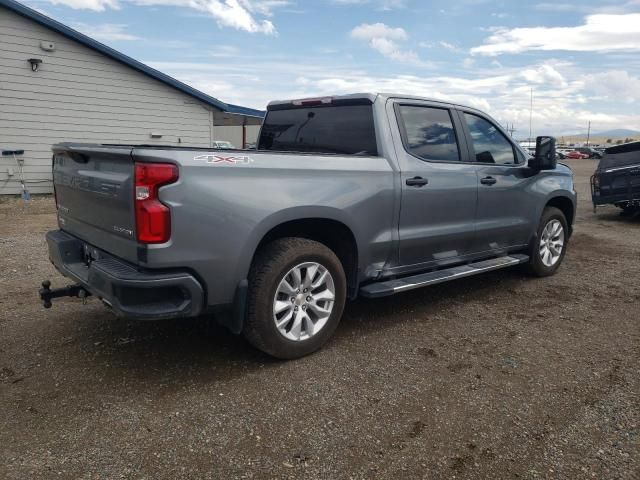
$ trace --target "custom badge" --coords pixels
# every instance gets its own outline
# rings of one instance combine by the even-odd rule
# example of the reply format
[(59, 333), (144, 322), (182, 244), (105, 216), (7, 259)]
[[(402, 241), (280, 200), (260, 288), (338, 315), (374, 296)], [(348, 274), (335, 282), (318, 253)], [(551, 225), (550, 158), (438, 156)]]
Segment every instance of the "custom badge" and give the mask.
[(194, 156), (194, 160), (200, 161), (204, 161), (207, 163), (217, 165), (225, 165), (232, 164), (230, 165), (241, 164), (249, 164), (253, 162), (252, 158), (248, 156), (239, 156), (216, 154), (203, 154), (203, 155)]

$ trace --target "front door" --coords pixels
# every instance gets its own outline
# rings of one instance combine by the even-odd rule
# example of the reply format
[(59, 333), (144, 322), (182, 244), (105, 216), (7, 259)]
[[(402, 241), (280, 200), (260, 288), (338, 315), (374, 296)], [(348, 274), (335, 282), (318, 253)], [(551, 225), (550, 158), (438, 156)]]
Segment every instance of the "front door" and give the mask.
[(476, 156), (478, 183), (478, 203), (476, 217), (476, 230), (473, 248), (474, 253), (479, 252), (498, 254), (510, 249), (528, 244), (533, 231), (531, 207), (527, 200), (532, 194), (528, 189), (528, 184), (532, 184), (532, 171), (526, 166), (524, 156), (520, 154), (508, 137), (491, 120), (473, 112), (460, 112), (460, 118), (466, 132), (471, 153)]
[(402, 194), (399, 221), (399, 259), (401, 265), (421, 267), (442, 266), (455, 262), (470, 252), (473, 240), (478, 184), (475, 165), (464, 162), (469, 160), (459, 120), (451, 110), (438, 104), (408, 102), (395, 104), (393, 113), (397, 120), (401, 142), (396, 148), (401, 170)]

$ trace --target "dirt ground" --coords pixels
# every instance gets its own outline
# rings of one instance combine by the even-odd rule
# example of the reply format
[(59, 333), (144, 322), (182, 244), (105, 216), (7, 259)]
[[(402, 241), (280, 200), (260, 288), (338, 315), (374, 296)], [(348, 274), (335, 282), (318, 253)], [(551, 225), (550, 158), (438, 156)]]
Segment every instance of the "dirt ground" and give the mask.
[(531, 279), (514, 270), (497, 272), (374, 301), (361, 300), (350, 304), (333, 340), (322, 351), (298, 361), (275, 362), (208, 320), (138, 323), (115, 319), (98, 301), (63, 300), (44, 311), (35, 295), (41, 280), (50, 278), (56, 287), (67, 284), (48, 262), (43, 234), (56, 226), (52, 199), (0, 202), (0, 478), (140, 478), (157, 479), (202, 478), (222, 479), (251, 478), (394, 479), (407, 478), (638, 479), (640, 472), (640, 219), (621, 219), (616, 208), (603, 208), (592, 214), (587, 183), (596, 162), (573, 161), (580, 198), (578, 220), (563, 267), (554, 278)]

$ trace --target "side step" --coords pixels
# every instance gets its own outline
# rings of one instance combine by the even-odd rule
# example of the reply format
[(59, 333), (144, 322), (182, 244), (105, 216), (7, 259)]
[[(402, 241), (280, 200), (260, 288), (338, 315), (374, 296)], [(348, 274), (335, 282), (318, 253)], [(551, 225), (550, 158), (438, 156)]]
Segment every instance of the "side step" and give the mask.
[(365, 297), (370, 298), (383, 297), (410, 290), (440, 283), (456, 279), (475, 275), (486, 272), (520, 264), (525, 263), (529, 260), (529, 256), (522, 254), (514, 254), (509, 256), (505, 256), (463, 265), (411, 276), (373, 283), (360, 288), (360, 294)]

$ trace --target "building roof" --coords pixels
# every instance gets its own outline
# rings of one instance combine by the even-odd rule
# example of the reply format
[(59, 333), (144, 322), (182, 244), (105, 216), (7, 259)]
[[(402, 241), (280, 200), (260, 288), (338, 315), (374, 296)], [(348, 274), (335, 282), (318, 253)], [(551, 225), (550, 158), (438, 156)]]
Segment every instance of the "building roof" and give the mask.
[(222, 111), (234, 114), (257, 117), (264, 117), (265, 112), (258, 110), (231, 104), (225, 103), (215, 98), (142, 63), (95, 40), (14, 0), (0, 0), (0, 5), (14, 12), (79, 43), (103, 54), (140, 72)]

